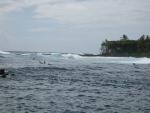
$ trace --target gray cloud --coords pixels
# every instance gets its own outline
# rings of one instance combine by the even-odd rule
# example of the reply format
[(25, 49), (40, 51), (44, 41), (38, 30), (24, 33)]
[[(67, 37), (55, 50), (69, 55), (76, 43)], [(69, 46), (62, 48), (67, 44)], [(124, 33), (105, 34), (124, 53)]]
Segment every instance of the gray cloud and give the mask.
[(147, 0), (106, 0), (78, 0), (9, 0), (9, 1), (1, 3), (0, 4), (0, 14), (11, 12), (16, 10), (20, 10), (21, 8), (30, 7), (34, 6), (36, 15), (35, 14), (34, 18), (42, 19), (47, 18), (51, 18), (61, 22), (69, 23), (80, 23), (95, 22), (100, 22), (102, 23), (106, 21), (107, 22), (118, 22), (122, 21), (123, 22), (125, 21), (130, 23), (132, 22), (145, 20), (145, 18), (149, 18), (150, 14), (150, 6), (150, 2)]

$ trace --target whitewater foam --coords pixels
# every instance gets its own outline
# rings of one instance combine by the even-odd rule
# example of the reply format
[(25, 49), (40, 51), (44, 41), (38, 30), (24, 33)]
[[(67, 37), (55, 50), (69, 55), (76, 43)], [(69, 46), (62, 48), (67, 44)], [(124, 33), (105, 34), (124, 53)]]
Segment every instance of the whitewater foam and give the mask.
[(109, 63), (124, 64), (134, 64), (132, 63), (139, 64), (150, 64), (150, 58), (143, 57), (143, 58), (128, 57), (104, 57), (99, 56), (95, 57), (83, 57), (82, 56), (83, 60), (87, 60), (91, 62), (100, 63)]
[(9, 52), (1, 51), (0, 49), (0, 54), (11, 54)]
[(37, 56), (47, 57), (46, 58), (48, 57), (53, 58), (66, 59), (79, 59), (83, 57), (77, 54), (65, 53), (37, 53)]
[(62, 54), (63, 57), (67, 59), (78, 59), (83, 58), (79, 55), (75, 54)]
[[(15, 54), (3, 51), (0, 50), (0, 55), (5, 57), (5, 55), (9, 56), (11, 59), (11, 57), (17, 59), (21, 58), (25, 58), (30, 60), (34, 59), (35, 61), (35, 58), (38, 62), (39, 60), (46, 61), (53, 61), (53, 60), (57, 61), (57, 60), (61, 62), (62, 61), (63, 63), (63, 60), (70, 60), (68, 59), (73, 60), (71, 59), (80, 60), (82, 62), (99, 63), (107, 63), (124, 64), (134, 64), (132, 63), (139, 64), (150, 64), (150, 58), (143, 57), (143, 58), (127, 57), (107, 57), (97, 56), (89, 57), (85, 56), (81, 56), (77, 54), (69, 53), (53, 53), (49, 52), (45, 53), (40, 52), (36, 53), (27, 52), (23, 53), (23, 51), (20, 56), (15, 56), (18, 54)], [(21, 57), (22, 56), (24, 57)]]
[(145, 58), (140, 58), (134, 63), (141, 64), (150, 64), (150, 58), (143, 57)]
[(112, 63), (127, 64), (134, 64), (132, 63), (139, 64), (150, 64), (150, 58), (143, 57), (143, 58), (127, 57), (107, 57), (97, 56), (89, 57), (85, 56), (81, 56), (77, 54), (67, 53), (49, 53), (48, 55), (46, 54), (45, 56), (45, 53), (37, 53), (37, 56), (39, 56), (43, 58), (54, 59), (52, 58), (57, 59), (63, 59), (61, 60), (66, 59), (73, 59), (85, 61), (87, 60), (88, 61), (102, 63)]

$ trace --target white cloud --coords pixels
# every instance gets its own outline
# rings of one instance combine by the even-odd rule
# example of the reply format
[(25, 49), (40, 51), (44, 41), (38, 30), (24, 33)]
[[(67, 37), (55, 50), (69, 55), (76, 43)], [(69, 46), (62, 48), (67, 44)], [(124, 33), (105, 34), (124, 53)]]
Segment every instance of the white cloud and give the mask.
[(20, 10), (26, 7), (34, 7), (34, 9), (35, 15), (32, 16), (36, 19), (52, 19), (57, 21), (61, 23), (69, 23), (73, 24), (88, 23), (95, 23), (99, 24), (108, 23), (106, 24), (113, 23), (125, 23), (123, 22), (130, 23), (138, 23), (135, 21), (142, 21), (146, 19), (146, 18), (150, 18), (150, 8), (149, 10), (150, 5), (150, 1), (148, 0), (100, 0), (9, 0), (1, 2), (0, 3), (0, 15), (3, 15), (10, 12)]
[(54, 19), (58, 21), (65, 22), (65, 23), (68, 22), (75, 22), (75, 21), (79, 22), (85, 20), (85, 18), (86, 18), (90, 19), (88, 15), (90, 14), (89, 9), (84, 6), (80, 4), (74, 3), (76, 4), (70, 3), (64, 3), (66, 4), (50, 5), (47, 4), (37, 7), (36, 11), (37, 15), (36, 14), (35, 18), (49, 18)]
[(34, 28), (30, 31), (33, 32), (45, 32), (50, 31), (50, 29), (45, 27), (37, 27), (39, 28)]
[(20, 0), (21, 1), (15, 0), (8, 0), (5, 2), (0, 3), (0, 15), (2, 15), (13, 11), (17, 11), (23, 9), (21, 8), (25, 7), (25, 3), (24, 2)]
[(53, 19), (58, 21), (62, 23), (76, 23), (74, 24), (81, 23), (115, 23), (122, 23), (126, 22), (126, 24), (129, 23), (136, 23), (136, 21), (140, 21), (148, 16), (150, 16), (148, 12), (150, 11), (149, 9), (150, 5), (148, 5), (146, 4), (150, 2), (147, 0), (142, 0), (144, 1), (138, 0), (113, 0), (91, 0), (93, 1), (87, 0), (82, 1), (76, 0), (45, 0), (37, 2), (34, 1), (36, 0), (32, 0), (32, 5), (36, 6), (35, 13), (36, 11), (36, 15), (34, 17), (38, 19), (47, 18)]

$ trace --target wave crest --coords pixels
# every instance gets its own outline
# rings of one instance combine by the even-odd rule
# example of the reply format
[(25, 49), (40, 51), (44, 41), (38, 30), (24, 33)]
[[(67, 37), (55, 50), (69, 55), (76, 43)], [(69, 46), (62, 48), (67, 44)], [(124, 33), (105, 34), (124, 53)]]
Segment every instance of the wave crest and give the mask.
[(0, 49), (0, 54), (10, 54), (10, 52), (1, 51)]

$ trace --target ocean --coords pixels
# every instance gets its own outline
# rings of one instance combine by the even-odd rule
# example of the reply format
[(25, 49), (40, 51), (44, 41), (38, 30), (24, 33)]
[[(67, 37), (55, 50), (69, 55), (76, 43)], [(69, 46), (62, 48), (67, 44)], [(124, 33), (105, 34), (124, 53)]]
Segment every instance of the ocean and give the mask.
[(60, 53), (40, 52), (8, 52), (0, 51), (0, 68), (4, 68), (8, 71), (9, 75), (5, 78), (0, 78), (0, 113), (150, 113), (150, 58), (119, 57), (85, 57), (75, 54)]

